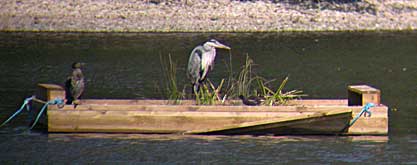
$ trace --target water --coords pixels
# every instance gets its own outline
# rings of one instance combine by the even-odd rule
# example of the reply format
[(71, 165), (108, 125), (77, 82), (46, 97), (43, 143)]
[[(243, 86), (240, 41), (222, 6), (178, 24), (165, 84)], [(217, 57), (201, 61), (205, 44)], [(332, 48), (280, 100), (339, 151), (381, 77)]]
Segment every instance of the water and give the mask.
[(206, 33), (199, 34), (185, 33), (162, 34), (112, 33), (0, 33), (0, 121), (3, 121), (19, 107), (24, 98), (32, 95), (37, 83), (53, 83), (62, 84), (70, 71), (70, 64), (74, 61), (81, 61), (87, 63), (83, 73), (87, 76), (87, 88), (84, 98), (161, 98), (160, 85), (160, 56), (171, 55), (178, 65), (178, 75), (181, 84), (187, 84), (185, 77), (185, 68), (189, 53), (195, 45), (213, 37), (232, 47), (232, 51), (219, 50), (214, 70), (209, 76), (213, 82), (219, 82), (227, 73), (226, 63), (230, 63), (230, 57), (235, 71), (243, 64), (247, 54), (257, 63), (254, 69), (258, 74), (270, 79), (282, 80), (287, 75), (290, 79), (285, 89), (301, 89), (312, 98), (347, 98), (346, 86), (350, 84), (369, 84), (382, 90), (382, 102), (390, 107), (389, 137), (341, 137), (327, 136), (297, 137), (207, 136), (186, 136), (119, 134), (48, 134), (41, 130), (26, 131), (29, 121), (28, 113), (24, 112), (6, 127), (0, 128), (0, 163), (17, 164), (65, 164), (69, 163), (82, 164), (90, 163), (99, 164), (244, 164), (298, 163), (319, 164), (351, 163), (386, 164), (417, 164), (417, 84), (417, 32), (397, 32), (395, 33), (286, 33), (228, 34)]

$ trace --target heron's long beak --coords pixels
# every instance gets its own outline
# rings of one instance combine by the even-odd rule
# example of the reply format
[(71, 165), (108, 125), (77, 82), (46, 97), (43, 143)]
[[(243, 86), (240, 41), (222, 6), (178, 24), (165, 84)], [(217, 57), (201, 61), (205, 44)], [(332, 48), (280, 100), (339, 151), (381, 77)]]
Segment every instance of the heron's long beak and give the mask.
[(232, 49), (228, 46), (224, 45), (220, 43), (216, 43), (216, 46), (214, 47), (221, 48), (229, 50)]

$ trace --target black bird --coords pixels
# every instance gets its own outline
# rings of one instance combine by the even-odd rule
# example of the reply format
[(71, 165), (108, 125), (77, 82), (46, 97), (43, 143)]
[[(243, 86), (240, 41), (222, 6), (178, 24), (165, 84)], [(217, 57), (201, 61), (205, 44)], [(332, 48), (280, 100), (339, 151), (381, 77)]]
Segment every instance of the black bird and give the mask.
[(238, 97), (242, 100), (243, 104), (250, 106), (253, 106), (260, 105), (264, 100), (265, 102), (264, 98), (263, 98), (259, 96), (252, 96), (246, 97), (242, 95), (241, 95)]
[(216, 48), (219, 48), (226, 49), (230, 50), (231, 48), (221, 43), (214, 39), (212, 39), (202, 44), (204, 45), (199, 45), (193, 49), (190, 55), (187, 68), (187, 75), (190, 80), (191, 80), (193, 87), (194, 93), (198, 92), (199, 87), (204, 80), (205, 80), (207, 75), (209, 71), (213, 69), (215, 57), (216, 57)]
[(67, 101), (66, 104), (73, 104), (74, 102), (74, 106), (75, 108), (78, 103), (79, 105), (79, 102), (78, 102), (82, 95), (85, 87), (84, 78), (81, 68), (83, 64), (84, 63), (76, 62), (72, 64), (72, 72), (70, 76), (67, 79), (65, 83), (65, 87), (66, 97)]

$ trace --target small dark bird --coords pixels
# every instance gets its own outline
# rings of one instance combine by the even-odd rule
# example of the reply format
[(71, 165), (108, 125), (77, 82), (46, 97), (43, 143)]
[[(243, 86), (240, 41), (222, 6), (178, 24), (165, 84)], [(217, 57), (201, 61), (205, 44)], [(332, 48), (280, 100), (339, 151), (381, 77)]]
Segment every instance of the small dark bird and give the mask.
[(242, 95), (241, 95), (238, 97), (242, 100), (243, 104), (250, 106), (254, 106), (259, 105), (264, 101), (264, 98), (257, 96), (252, 96), (246, 97)]
[(202, 44), (204, 45), (199, 45), (193, 49), (190, 55), (187, 68), (187, 75), (189, 79), (190, 79), (193, 86), (194, 93), (198, 92), (200, 86), (207, 76), (209, 71), (213, 69), (214, 65), (214, 61), (216, 56), (216, 48), (228, 49), (232, 49), (231, 48), (225, 45), (214, 39), (212, 39)]
[(74, 102), (74, 109), (78, 103), (78, 102), (82, 95), (85, 87), (84, 78), (81, 68), (83, 64), (84, 63), (76, 62), (72, 64), (72, 72), (70, 76), (67, 79), (65, 83), (65, 87), (66, 97), (67, 101), (66, 104), (73, 104)]

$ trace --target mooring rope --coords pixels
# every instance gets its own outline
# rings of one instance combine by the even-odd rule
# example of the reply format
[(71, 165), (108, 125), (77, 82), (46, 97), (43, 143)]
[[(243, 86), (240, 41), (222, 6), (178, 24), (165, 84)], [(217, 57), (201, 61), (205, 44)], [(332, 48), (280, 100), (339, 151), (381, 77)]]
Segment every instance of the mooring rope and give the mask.
[(362, 109), (362, 111), (349, 123), (349, 127), (353, 125), (362, 115), (362, 113), (364, 117), (371, 117), (371, 113), (372, 114), (370, 110), (368, 110), (372, 107), (375, 107), (375, 104), (371, 103), (367, 103)]
[(49, 106), (47, 105), (58, 105), (59, 108), (61, 106), (59, 105), (64, 105), (64, 100), (60, 98), (56, 98), (53, 100), (49, 100), (51, 101), (46, 102), (38, 114), (35, 120), (30, 128), (31, 129), (35, 126), (41, 116), (46, 108)]
[(30, 109), (30, 104), (29, 106), (30, 101), (32, 101), (35, 97), (36, 96), (33, 96), (26, 98), (23, 103), (21, 107), (11, 116), (5, 121), (0, 125), (0, 127), (1, 127), (7, 123), (11, 120), (18, 114), (26, 107), (26, 110), (29, 111)]
[(34, 96), (32, 96), (25, 99), (21, 107), (16, 112), (0, 125), (0, 127), (4, 126), (6, 124), (16, 116), (26, 107), (27, 111), (28, 111), (31, 109), (29, 104), (31, 101), (35, 101), (44, 104), (41, 110), (38, 114), (35, 120), (30, 128), (31, 129), (35, 126), (39, 119), (42, 114), (49, 104), (50, 105), (56, 105), (60, 108), (62, 108), (65, 102), (64, 103), (64, 99), (60, 98), (56, 98), (47, 102), (38, 99)]

